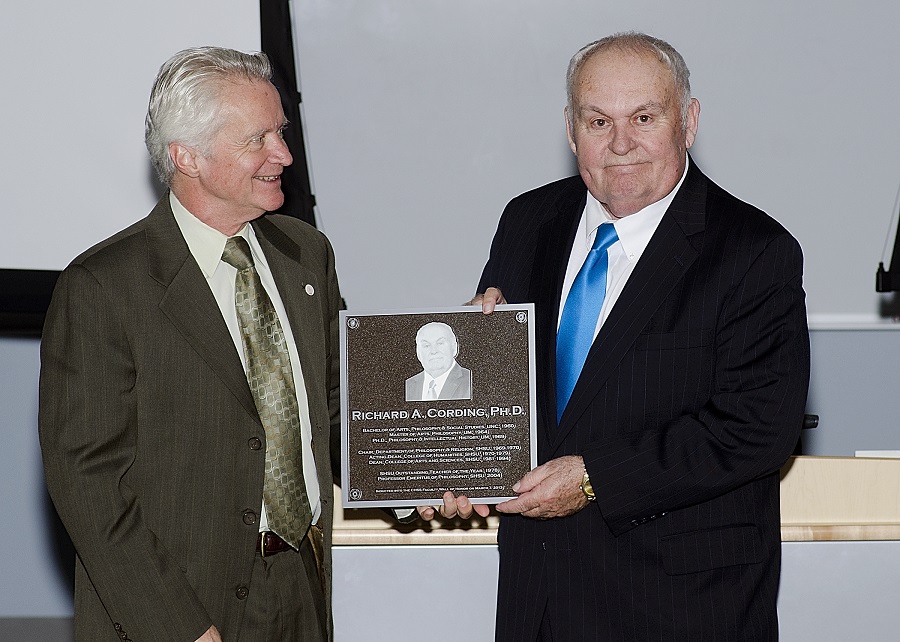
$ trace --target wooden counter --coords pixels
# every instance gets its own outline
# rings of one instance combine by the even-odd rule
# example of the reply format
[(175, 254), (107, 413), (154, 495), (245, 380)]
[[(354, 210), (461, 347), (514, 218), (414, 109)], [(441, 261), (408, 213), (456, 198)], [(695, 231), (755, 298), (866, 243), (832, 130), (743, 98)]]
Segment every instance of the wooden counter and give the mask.
[(900, 540), (900, 459), (841, 457), (797, 457), (790, 460), (781, 471), (782, 540), (789, 541)]
[[(900, 459), (855, 458), (851, 457), (797, 457), (790, 460), (781, 471), (782, 541), (833, 541), (900, 540)], [(497, 515), (474, 520), (470, 523), (460, 520), (453, 522), (435, 520), (428, 524), (420, 523), (408, 526), (396, 525), (380, 511), (372, 509), (336, 510), (334, 540), (336, 546), (395, 545), (496, 545)], [(340, 506), (340, 490), (335, 488), (335, 505)]]

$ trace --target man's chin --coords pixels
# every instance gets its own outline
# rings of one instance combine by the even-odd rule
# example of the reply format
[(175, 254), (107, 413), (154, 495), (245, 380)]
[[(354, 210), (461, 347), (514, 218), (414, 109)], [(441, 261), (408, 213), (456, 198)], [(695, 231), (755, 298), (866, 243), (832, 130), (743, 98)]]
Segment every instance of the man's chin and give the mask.
[(277, 196), (273, 194), (270, 198), (260, 199), (259, 206), (266, 212), (272, 212), (278, 210), (283, 206), (285, 199), (284, 195), (279, 190), (279, 194)]

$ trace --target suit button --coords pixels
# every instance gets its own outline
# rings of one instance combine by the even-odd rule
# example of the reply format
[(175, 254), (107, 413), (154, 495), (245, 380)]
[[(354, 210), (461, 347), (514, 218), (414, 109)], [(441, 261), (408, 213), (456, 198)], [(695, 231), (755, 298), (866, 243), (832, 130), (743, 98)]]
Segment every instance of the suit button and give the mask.
[(254, 437), (249, 440), (248, 444), (250, 449), (255, 451), (261, 449), (262, 445), (262, 441), (258, 437)]
[(245, 600), (249, 594), (249, 589), (244, 586), (239, 586), (236, 591), (236, 597), (241, 600)]
[(257, 516), (254, 512), (250, 510), (246, 510), (242, 515), (242, 521), (247, 525), (254, 525), (257, 521)]

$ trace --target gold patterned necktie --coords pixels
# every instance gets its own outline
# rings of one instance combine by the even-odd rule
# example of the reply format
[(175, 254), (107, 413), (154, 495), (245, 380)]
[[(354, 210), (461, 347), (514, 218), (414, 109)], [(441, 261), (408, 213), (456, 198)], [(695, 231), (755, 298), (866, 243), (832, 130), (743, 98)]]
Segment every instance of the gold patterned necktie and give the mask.
[(238, 270), (235, 283), (235, 302), (247, 367), (247, 378), (266, 436), (266, 453), (263, 497), (270, 530), (297, 550), (312, 521), (310, 506), (302, 470), (301, 436), (298, 406), (287, 344), (276, 311), (259, 278), (247, 241), (242, 237), (232, 237), (227, 240), (221, 259)]

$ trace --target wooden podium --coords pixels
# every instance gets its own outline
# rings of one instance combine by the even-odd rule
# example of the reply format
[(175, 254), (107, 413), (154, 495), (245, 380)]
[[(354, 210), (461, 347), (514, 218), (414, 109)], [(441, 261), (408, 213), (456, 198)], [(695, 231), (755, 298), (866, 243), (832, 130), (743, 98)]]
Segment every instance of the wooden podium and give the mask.
[(787, 541), (878, 540), (900, 540), (900, 459), (848, 457), (796, 457), (790, 459), (781, 472), (781, 496), (782, 540)]
[[(792, 457), (781, 471), (782, 541), (817, 541), (900, 540), (900, 459), (841, 457)], [(438, 520), (406, 526), (398, 525), (381, 511), (373, 509), (340, 510), (340, 489), (335, 486), (335, 514), (334, 545), (424, 545), (495, 544), (498, 518), (494, 513), (486, 519), (476, 519), (471, 522)]]

